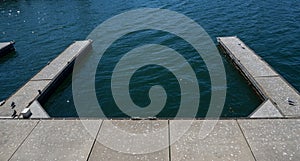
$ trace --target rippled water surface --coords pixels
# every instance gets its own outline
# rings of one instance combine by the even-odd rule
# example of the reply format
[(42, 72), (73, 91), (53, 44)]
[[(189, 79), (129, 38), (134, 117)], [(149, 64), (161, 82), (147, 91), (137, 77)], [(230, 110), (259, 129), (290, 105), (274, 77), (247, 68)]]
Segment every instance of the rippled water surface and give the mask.
[[(216, 43), (215, 37), (237, 35), (271, 65), (298, 90), (300, 90), (300, 21), (300, 1), (295, 0), (287, 1), (272, 0), (260, 1), (256, 0), (250, 1), (210, 1), (206, 0), (202, 1), (175, 0), (163, 1), (117, 1), (96, 0), (28, 1), (23, 0), (19, 1), (0, 1), (0, 41), (16, 40), (16, 52), (0, 58), (0, 100), (8, 97), (61, 52), (74, 41), (85, 39), (94, 28), (108, 18), (126, 11), (143, 7), (159, 8), (172, 10), (186, 15), (202, 26)], [(198, 115), (200, 117), (206, 114), (211, 93), (209, 77), (202, 59), (194, 56), (194, 51), (188, 44), (171, 34), (154, 31), (144, 31), (127, 35), (121, 38), (110, 47), (107, 52), (109, 56), (100, 61), (97, 72), (95, 83), (98, 98), (101, 98), (100, 104), (106, 114), (111, 117), (125, 117), (115, 104), (110, 92), (110, 73), (114, 63), (119, 60), (121, 55), (137, 46), (152, 43), (167, 45), (185, 56), (194, 65), (200, 87), (201, 97)], [(147, 66), (137, 71), (133, 77), (130, 92), (134, 102), (142, 108), (150, 103), (147, 95), (149, 87), (156, 84), (163, 85), (169, 95), (166, 108), (156, 116), (163, 117), (174, 117), (178, 109), (180, 94), (176, 80), (168, 70), (157, 66)], [(228, 59), (223, 58), (227, 77), (227, 94), (226, 101), (222, 116), (248, 116), (261, 102), (249, 87), (247, 83), (233, 67)], [(72, 77), (70, 75), (43, 106), (51, 116), (77, 116), (73, 101), (71, 81)]]

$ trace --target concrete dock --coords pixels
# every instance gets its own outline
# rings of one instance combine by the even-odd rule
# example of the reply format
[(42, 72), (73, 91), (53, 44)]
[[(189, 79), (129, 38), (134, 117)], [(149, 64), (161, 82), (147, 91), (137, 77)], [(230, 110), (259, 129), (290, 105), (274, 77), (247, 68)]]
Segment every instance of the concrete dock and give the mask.
[(0, 56), (2, 56), (6, 54), (15, 50), (14, 46), (14, 42), (10, 41), (12, 42), (4, 42), (0, 43)]
[[(106, 132), (113, 128), (112, 126), (106, 126), (106, 124), (111, 123), (119, 129), (129, 132), (134, 136), (146, 130), (149, 133), (165, 126), (166, 136), (160, 136), (150, 141), (155, 144), (161, 144), (161, 142), (168, 142), (176, 136), (181, 126), (184, 125), (184, 120), (141, 120), (137, 121), (127, 120), (0, 120), (0, 160), (23, 161), (31, 160), (48, 161), (52, 160), (67, 161), (73, 160), (84, 161), (88, 160), (92, 161), (107, 160), (113, 161), (126, 160), (142, 160), (146, 161), (150, 160), (175, 161), (185, 161), (232, 160), (238, 160), (245, 161), (252, 160), (265, 161), (300, 160), (300, 119), (239, 119), (237, 120), (219, 120), (217, 124), (209, 135), (202, 139), (199, 135), (199, 131), (204, 121), (202, 120), (195, 120), (187, 132), (178, 140), (173, 144), (166, 148), (151, 153), (141, 154), (133, 154), (120, 152), (107, 147), (101, 143), (101, 139), (107, 138)], [(135, 137), (128, 139), (115, 138), (114, 144), (130, 148), (130, 142), (134, 141)], [(135, 146), (143, 148), (148, 145), (142, 144)]]
[(64, 78), (65, 75), (70, 73), (72, 71), (68, 71), (72, 68), (73, 63), (77, 56), (87, 53), (91, 49), (91, 45), (92, 41), (90, 39), (85, 41), (77, 41), (71, 45), (57, 57), (47, 65), (23, 86), (6, 100), (4, 104), (0, 108), (0, 118), (11, 118), (15, 109), (16, 117), (22, 116), (19, 114), (25, 109), (29, 108), (31, 113), (32, 113), (31, 118), (47, 118), (49, 117), (40, 104), (39, 101), (43, 99), (59, 84), (60, 80)]
[[(93, 161), (104, 160), (117, 161), (121, 160), (144, 161), (152, 160), (171, 161), (178, 161), (237, 160), (277, 161), (288, 160), (300, 161), (300, 138), (299, 93), (273, 69), (239, 39), (235, 37), (222, 37), (217, 39), (221, 46), (241, 72), (265, 101), (258, 108), (249, 118), (239, 119), (219, 119), (211, 132), (202, 137), (200, 130), (207, 130), (202, 128), (204, 124), (213, 124), (216, 120), (194, 120), (186, 132), (181, 135), (182, 130), (192, 120), (112, 120), (90, 119), (81, 120), (72, 118), (66, 119), (52, 119), (43, 112), (39, 102), (53, 86), (52, 85), (59, 80), (58, 77), (63, 77), (65, 71), (79, 54), (83, 54), (91, 48), (91, 41), (84, 41), (76, 42), (72, 45), (36, 75), (27, 83), (8, 99), (4, 105), (0, 107), (0, 113), (2, 117), (0, 121), (0, 160), (21, 161), (33, 160), (46, 161), (58, 160), (63, 161), (75, 160), (82, 161)], [(31, 118), (37, 117), (43, 119), (14, 119), (10, 117), (12, 111), (11, 106), (12, 100), (15, 104), (15, 108), (18, 112), (26, 108), (30, 108), (33, 114)], [(130, 151), (140, 150), (148, 151), (154, 145), (163, 145), (167, 146), (148, 153), (134, 153)], [(115, 137), (116, 129), (128, 133), (130, 137)], [(152, 139), (138, 138), (138, 136), (159, 132), (159, 135), (153, 135)], [(119, 151), (112, 147), (122, 148), (128, 152)]]
[(242, 73), (251, 83), (259, 94), (265, 99), (265, 102), (253, 113), (251, 117), (296, 117), (300, 116), (300, 97), (299, 92), (295, 89), (267, 63), (237, 37), (218, 37), (218, 41), (221, 47), (230, 57), (234, 63)]

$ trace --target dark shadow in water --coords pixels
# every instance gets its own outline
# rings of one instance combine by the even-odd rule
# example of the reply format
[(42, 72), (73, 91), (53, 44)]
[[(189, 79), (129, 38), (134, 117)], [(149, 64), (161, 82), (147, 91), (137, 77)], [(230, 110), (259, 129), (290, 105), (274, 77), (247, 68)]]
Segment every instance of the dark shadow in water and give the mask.
[(17, 51), (13, 51), (11, 52), (10, 52), (4, 55), (0, 56), (0, 64), (1, 64), (9, 60), (10, 59), (17, 57), (18, 55)]

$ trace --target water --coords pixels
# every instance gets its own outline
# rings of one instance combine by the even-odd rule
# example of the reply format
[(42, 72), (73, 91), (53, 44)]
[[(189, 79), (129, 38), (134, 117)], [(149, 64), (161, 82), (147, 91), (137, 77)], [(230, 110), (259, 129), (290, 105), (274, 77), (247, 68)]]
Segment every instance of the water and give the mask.
[[(300, 48), (300, 21), (300, 1), (293, 0), (289, 1), (260, 1), (256, 0), (250, 1), (244, 1), (240, 0), (229, 3), (225, 1), (190, 1), (186, 0), (152, 1), (116, 1), (112, 2), (93, 0), (88, 1), (78, 0), (66, 1), (0, 1), (0, 41), (16, 40), (16, 52), (0, 58), (0, 100), (5, 99), (31, 78), (36, 73), (74, 41), (85, 39), (90, 32), (99, 24), (109, 18), (125, 11), (142, 7), (147, 7), (169, 9), (186, 15), (194, 20), (203, 27), (216, 43), (215, 37), (237, 35), (297, 89), (300, 90)], [(222, 116), (248, 116), (260, 102), (248, 85), (225, 57), (224, 60), (227, 77), (227, 94), (226, 101)], [(72, 97), (71, 75), (48, 101), (44, 106), (52, 117), (77, 116)], [(199, 62), (197, 74), (201, 75), (199, 82), (201, 93), (202, 108), (198, 111), (198, 116), (203, 116), (207, 110), (206, 106), (210, 99), (210, 94), (207, 75), (201, 64), (201, 60), (197, 58), (191, 61)], [(149, 67), (141, 70), (136, 74), (136, 78), (143, 78), (142, 82), (134, 81), (136, 84), (143, 84), (133, 91), (133, 95), (145, 95), (143, 83), (155, 83), (156, 79), (148, 82), (147, 74), (153, 77), (159, 76)], [(162, 111), (159, 116), (164, 117), (172, 117), (176, 112), (176, 102), (178, 95), (175, 83), (167, 85), (172, 95), (167, 111)], [(107, 91), (107, 83), (105, 72), (99, 67), (97, 73), (96, 86), (98, 98), (103, 96), (102, 91)], [(121, 117), (125, 116), (115, 106), (108, 96), (106, 101), (102, 102), (107, 107), (105, 112), (112, 117)], [(178, 46), (176, 38), (172, 40), (172, 35), (160, 33), (149, 35), (158, 42), (174, 43)], [(113, 46), (111, 52), (116, 54), (126, 48), (126, 38)], [(146, 106), (149, 102), (148, 97), (132, 97), (139, 106)], [(140, 39), (142, 43), (146, 43), (144, 33), (128, 36), (129, 42), (135, 38)], [(159, 73), (169, 73), (162, 69), (154, 68)], [(188, 51), (190, 48), (183, 47), (180, 51)], [(114, 62), (114, 57), (106, 59)], [(164, 84), (163, 78), (157, 78)], [(138, 93), (141, 89), (143, 93)]]

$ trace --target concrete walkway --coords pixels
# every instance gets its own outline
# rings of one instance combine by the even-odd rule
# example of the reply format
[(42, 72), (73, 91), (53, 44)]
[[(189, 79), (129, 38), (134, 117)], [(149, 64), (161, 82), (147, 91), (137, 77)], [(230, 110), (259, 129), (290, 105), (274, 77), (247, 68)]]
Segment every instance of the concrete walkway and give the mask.
[[(189, 161), (194, 160), (240, 160), (244, 161), (249, 160), (269, 161), (280, 160), (300, 160), (300, 119), (257, 119), (219, 120), (213, 130), (205, 137), (198, 135), (204, 121), (202, 120), (195, 120), (192, 125), (184, 135), (179, 138), (174, 144), (158, 151), (145, 154), (130, 154), (117, 151), (104, 145), (106, 139), (115, 139), (114, 143), (120, 147), (147, 147), (146, 140), (132, 146), (129, 144), (137, 139), (135, 136), (142, 133), (150, 133), (160, 130), (164, 130), (162, 135), (157, 135), (155, 139), (149, 140), (152, 144), (161, 144), (161, 142), (168, 142), (177, 137), (178, 131), (188, 120), (139, 120), (135, 121), (129, 120), (56, 120), (11, 120), (4, 119), (0, 121), (0, 160), (46, 160), (55, 160), (64, 161), (77, 160), (81, 161), (90, 160), (163, 160), (169, 160), (178, 161), (185, 160)], [(134, 136), (126, 139), (114, 138), (108, 138), (113, 136), (106, 135), (114, 128), (127, 132)]]

